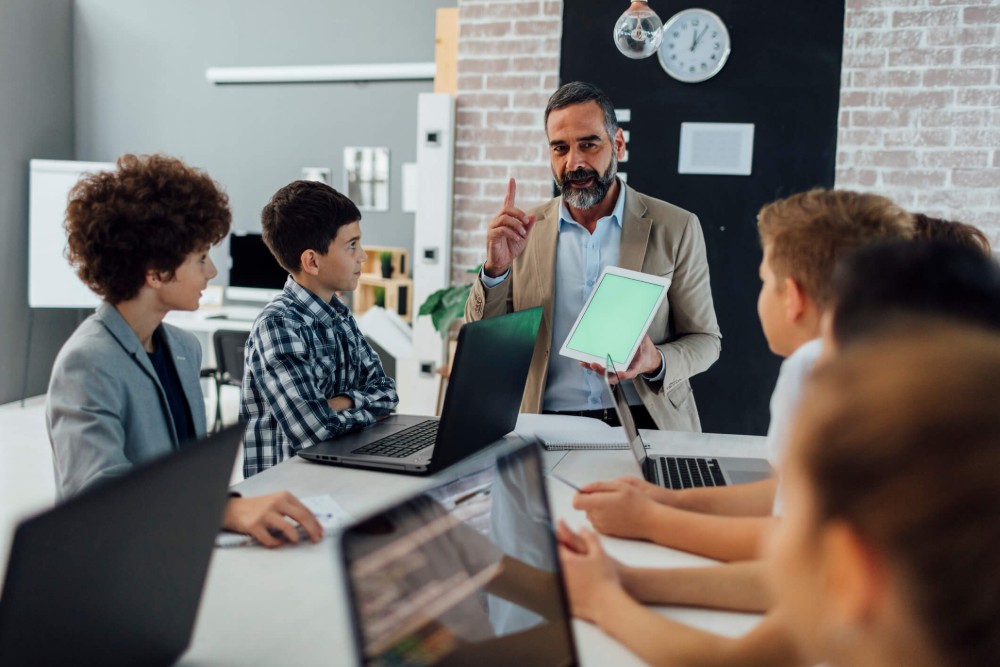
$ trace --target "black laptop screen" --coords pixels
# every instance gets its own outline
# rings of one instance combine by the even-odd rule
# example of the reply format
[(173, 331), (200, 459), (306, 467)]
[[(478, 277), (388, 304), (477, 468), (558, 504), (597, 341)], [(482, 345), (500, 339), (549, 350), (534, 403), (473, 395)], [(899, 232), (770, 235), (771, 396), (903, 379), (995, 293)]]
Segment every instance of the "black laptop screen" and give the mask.
[(531, 446), (497, 460), (496, 466), (470, 473), (346, 530), (343, 549), (361, 658), (364, 665), (571, 665), (575, 660), (559, 566), (537, 450)]

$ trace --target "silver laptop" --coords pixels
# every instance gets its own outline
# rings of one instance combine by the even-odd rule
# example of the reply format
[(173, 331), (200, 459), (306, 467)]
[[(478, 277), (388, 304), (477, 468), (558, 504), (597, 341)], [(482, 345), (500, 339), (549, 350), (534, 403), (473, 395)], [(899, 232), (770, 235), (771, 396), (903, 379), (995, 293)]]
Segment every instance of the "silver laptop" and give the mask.
[(773, 474), (767, 460), (759, 458), (708, 457), (696, 455), (648, 455), (640, 434), (633, 419), (621, 382), (612, 383), (610, 379), (614, 369), (614, 364), (609, 355), (604, 378), (606, 387), (612, 398), (627, 440), (646, 481), (670, 489), (723, 486), (753, 482), (768, 478)]
[(436, 472), (478, 451), (512, 431), (515, 426), (542, 315), (542, 307), (537, 307), (467, 324), (461, 329), (440, 421), (426, 416), (393, 415), (370, 426), (300, 450), (297, 455), (308, 460), (326, 464), (358, 467), (410, 474), (426, 474)]

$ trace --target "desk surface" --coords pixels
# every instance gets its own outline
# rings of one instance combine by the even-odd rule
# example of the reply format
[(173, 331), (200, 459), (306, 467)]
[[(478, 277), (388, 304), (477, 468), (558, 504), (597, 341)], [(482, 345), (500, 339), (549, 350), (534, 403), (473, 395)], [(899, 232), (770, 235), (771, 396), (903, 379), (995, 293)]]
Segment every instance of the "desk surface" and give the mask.
[[(179, 664), (190, 666), (227, 665), (352, 665), (351, 634), (342, 574), (335, 555), (336, 537), (327, 537), (319, 543), (271, 550), (260, 548), (218, 549), (213, 557), (191, 647)], [(432, 485), (433, 479), (349, 469), (311, 463), (295, 457), (236, 486), (246, 496), (286, 489), (300, 496), (330, 494), (351, 514), (360, 516)], [(649, 431), (643, 433), (652, 451), (659, 453), (695, 453), (720, 456), (764, 456), (763, 437)], [(568, 452), (545, 452), (545, 465), (576, 484), (638, 473), (634, 460), (628, 451), (576, 451)], [(590, 624), (574, 620), (573, 629), (582, 665), (640, 665), (641, 661), (621, 645)], [(630, 564), (671, 567), (711, 564), (711, 560), (649, 544), (603, 537), (608, 553)], [(673, 607), (657, 609), (662, 614), (700, 628), (727, 635), (743, 634), (757, 622), (759, 615)], [(553, 514), (575, 527), (586, 525), (584, 514), (571, 509), (573, 490), (558, 481), (548, 481)], [(529, 434), (542, 417), (524, 414), (518, 424), (519, 433)]]

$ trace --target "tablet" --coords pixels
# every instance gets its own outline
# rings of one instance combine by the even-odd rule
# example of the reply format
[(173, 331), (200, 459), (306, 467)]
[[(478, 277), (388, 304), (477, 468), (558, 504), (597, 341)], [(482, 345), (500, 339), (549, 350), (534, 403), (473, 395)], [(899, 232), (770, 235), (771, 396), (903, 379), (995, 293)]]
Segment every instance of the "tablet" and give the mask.
[(605, 267), (559, 352), (563, 356), (590, 363), (606, 364), (609, 355), (617, 366), (624, 369), (629, 366), (640, 345), (641, 341), (667, 294), (672, 276), (657, 276), (615, 267)]

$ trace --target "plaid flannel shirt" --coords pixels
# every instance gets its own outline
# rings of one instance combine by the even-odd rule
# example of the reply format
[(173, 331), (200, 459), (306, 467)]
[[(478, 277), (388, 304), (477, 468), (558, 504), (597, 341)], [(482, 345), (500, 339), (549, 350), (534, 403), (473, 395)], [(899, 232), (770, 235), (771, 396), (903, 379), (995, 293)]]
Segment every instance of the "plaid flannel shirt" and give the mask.
[[(244, 474), (249, 477), (294, 455), (299, 449), (375, 422), (377, 416), (389, 414), (399, 402), (394, 381), (385, 375), (380, 360), (359, 330), (350, 310), (335, 297), (327, 304), (289, 277), (282, 292), (262, 312), (254, 324), (246, 345), (240, 416), (245, 423)], [(353, 399), (354, 408), (337, 412), (328, 407), (327, 399), (343, 394)]]

